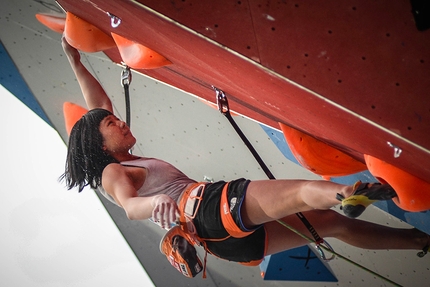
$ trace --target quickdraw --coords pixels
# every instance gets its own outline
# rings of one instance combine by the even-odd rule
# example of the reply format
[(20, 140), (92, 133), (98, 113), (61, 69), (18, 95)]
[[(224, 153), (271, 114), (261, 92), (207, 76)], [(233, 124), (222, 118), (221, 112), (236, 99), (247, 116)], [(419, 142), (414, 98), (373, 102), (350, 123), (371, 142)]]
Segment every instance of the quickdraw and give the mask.
[[(234, 120), (231, 115), (227, 98), (224, 92), (212, 86), (216, 93), (216, 98), (219, 111), (226, 117), (250, 151), (270, 180), (271, 179), (275, 179), (274, 175), (270, 171), (269, 169), (247, 138), (243, 133)], [(299, 212), (296, 214), (312, 235), (317, 249), (320, 254), (321, 258), (326, 261), (332, 260), (334, 257), (334, 255), (328, 258), (326, 257), (324, 252), (320, 246), (324, 244), (328, 249), (332, 250), (332, 247), (323, 239), (319, 236), (317, 232), (303, 214)]]
[[(300, 212), (295, 214), (300, 218), (314, 238), (313, 240), (291, 226), (281, 220), (277, 220), (277, 222), (303, 238), (310, 242), (314, 242), (319, 253), (320, 253), (321, 259), (328, 261), (333, 259), (337, 256), (342, 259), (354, 265), (395, 286), (402, 286), (395, 282), (365, 267), (334, 251), (334, 250), (324, 239), (320, 238), (316, 231), (303, 215)], [(234, 128), (256, 159), (266, 174), (271, 179), (275, 179), (273, 175), (269, 170), (260, 157), (249, 141), (240, 129), (231, 116), (227, 98), (224, 92), (213, 86), (212, 87), (216, 93), (216, 98), (219, 111), (224, 115), (225, 115)], [(323, 250), (330, 252), (333, 255), (329, 258), (326, 257)], [(421, 257), (425, 255), (425, 250), (417, 255)]]
[(130, 114), (130, 104), (129, 85), (131, 84), (132, 76), (130, 69), (128, 66), (125, 66), (125, 67), (121, 74), (121, 85), (123, 86), (125, 95), (126, 113), (126, 122), (128, 127), (130, 127), (131, 123)]

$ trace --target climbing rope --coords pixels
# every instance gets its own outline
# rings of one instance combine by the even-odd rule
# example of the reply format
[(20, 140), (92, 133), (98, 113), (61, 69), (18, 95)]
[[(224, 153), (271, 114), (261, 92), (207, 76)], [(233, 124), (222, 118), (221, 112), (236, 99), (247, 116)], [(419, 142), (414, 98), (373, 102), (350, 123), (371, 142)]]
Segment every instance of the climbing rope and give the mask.
[[(331, 248), (328, 248), (322, 245), (320, 247), (325, 250), (332, 253), (333, 256), (336, 256), (344, 260), (361, 269), (368, 272), (377, 277), (388, 282), (395, 286), (403, 286), (399, 284), (375, 272), (371, 270), (366, 267), (361, 265), (342, 255), (338, 253)], [(312, 239), (303, 234), (299, 231), (294, 228), (281, 220), (277, 220), (278, 223), (289, 229), (293, 232), (312, 243)]]
[[(334, 251), (334, 249), (323, 239), (319, 235), (303, 214), (299, 212), (296, 214), (307, 228), (312, 235), (314, 240), (294, 228), (281, 220), (277, 220), (277, 222), (311, 243), (315, 243), (317, 249), (322, 259), (326, 261), (332, 260), (336, 256), (354, 265), (359, 268), (372, 274), (377, 277), (390, 283), (396, 286), (402, 286), (395, 282), (363, 266), (353, 261)], [(275, 178), (263, 161), (252, 145), (235, 122), (231, 115), (228, 103), (227, 98), (223, 91), (213, 86), (212, 87), (216, 93), (216, 99), (219, 111), (227, 118), (240, 137), (253, 155), (270, 180)], [(323, 250), (330, 252), (333, 255), (327, 259)]]

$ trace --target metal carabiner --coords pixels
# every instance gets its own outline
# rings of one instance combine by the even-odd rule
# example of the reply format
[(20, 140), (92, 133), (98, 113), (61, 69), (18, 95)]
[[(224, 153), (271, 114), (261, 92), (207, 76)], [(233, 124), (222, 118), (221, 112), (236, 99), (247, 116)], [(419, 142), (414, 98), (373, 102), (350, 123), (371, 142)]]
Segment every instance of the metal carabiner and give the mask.
[(126, 66), (122, 72), (121, 75), (121, 84), (123, 87), (127, 85), (128, 87), (130, 84), (132, 79), (132, 75), (128, 66)]
[(321, 245), (325, 245), (325, 248), (329, 250), (334, 252), (334, 250), (331, 246), (327, 241), (323, 240), (323, 243), (317, 244), (316, 243), (316, 248), (318, 251), (322, 260), (327, 261), (325, 262), (333, 260), (335, 257), (334, 253), (331, 254), (333, 255), (329, 258), (326, 257), (324, 252), (322, 248), (321, 249)]
[(121, 23), (121, 19), (113, 14), (109, 12), (107, 12), (108, 15), (111, 19), (111, 27), (113, 28), (117, 28)]
[(225, 115), (228, 115), (230, 112), (227, 98), (222, 90), (219, 89), (214, 86), (212, 86), (216, 93), (216, 97), (218, 108), (221, 113)]

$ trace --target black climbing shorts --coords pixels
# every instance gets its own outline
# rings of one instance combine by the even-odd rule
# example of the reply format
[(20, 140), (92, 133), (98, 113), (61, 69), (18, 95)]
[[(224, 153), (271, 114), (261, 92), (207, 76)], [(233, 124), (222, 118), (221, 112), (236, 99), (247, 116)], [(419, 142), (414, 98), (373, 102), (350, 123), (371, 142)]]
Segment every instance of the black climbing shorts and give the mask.
[(251, 230), (244, 227), (241, 219), (240, 210), (246, 194), (247, 187), (250, 181), (243, 179), (239, 179), (228, 183), (227, 196), (231, 215), (238, 228), (244, 232), (251, 232), (250, 234), (240, 238), (231, 237), (223, 225), (221, 218), (221, 208), (220, 210), (222, 190), (227, 183), (223, 181), (207, 184), (204, 191), (202, 201), (193, 222), (199, 237), (205, 240), (209, 252), (218, 257), (231, 261), (244, 263), (253, 262), (252, 265), (256, 265), (264, 258), (266, 249), (266, 231), (262, 225), (256, 226)]

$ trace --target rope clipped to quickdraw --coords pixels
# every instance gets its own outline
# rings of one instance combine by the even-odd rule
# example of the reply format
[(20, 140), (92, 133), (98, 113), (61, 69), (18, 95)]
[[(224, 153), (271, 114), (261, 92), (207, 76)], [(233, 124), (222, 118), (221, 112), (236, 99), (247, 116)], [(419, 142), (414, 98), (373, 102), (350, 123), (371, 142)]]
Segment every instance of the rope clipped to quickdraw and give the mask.
[[(247, 138), (243, 133), (234, 120), (231, 116), (227, 98), (223, 92), (215, 87), (213, 87), (216, 93), (216, 97), (219, 111), (227, 118), (233, 127), (255, 158), (269, 179), (275, 179), (274, 175), (270, 171), (269, 169)], [(296, 214), (312, 235), (315, 241), (316, 247), (321, 256), (322, 260), (329, 260), (333, 259), (333, 256), (327, 259), (323, 251), (319, 245), (326, 244), (329, 249), (332, 249), (330, 245), (326, 241), (320, 237), (314, 228), (306, 218), (301, 212)]]
[[(326, 261), (332, 260), (336, 256), (366, 271), (383, 280), (396, 286), (402, 286), (395, 282), (363, 266), (353, 261), (334, 251), (334, 249), (323, 239), (319, 235), (303, 214), (299, 212), (300, 213), (295, 213), (307, 228), (314, 238), (314, 240), (307, 236), (281, 220), (277, 220), (278, 223), (310, 242), (314, 242), (319, 253), (322, 259)], [(235, 122), (231, 115), (227, 99), (224, 92), (212, 86), (216, 93), (216, 98), (219, 111), (227, 118), (250, 151), (270, 179), (275, 179), (275, 178), (251, 144)], [(328, 259), (326, 258), (323, 249), (331, 253), (333, 255)]]
[(121, 85), (123, 86), (125, 95), (126, 113), (126, 123), (129, 128), (131, 124), (130, 116), (131, 112), (130, 111), (130, 103), (129, 86), (131, 82), (132, 78), (131, 72), (129, 67), (127, 66), (125, 66), (125, 67), (121, 74)]
[[(357, 267), (374, 275), (375, 276), (392, 284), (392, 285), (401, 287), (402, 285), (399, 284), (375, 272), (361, 265), (342, 255), (336, 252), (331, 248), (328, 248), (322, 245), (321, 244), (321, 248), (333, 254), (333, 256), (336, 256), (348, 262)], [(295, 229), (291, 226), (281, 220), (278, 220), (278, 223), (289, 229), (298, 235), (307, 240), (311, 242), (312, 242), (312, 239), (301, 233)]]

